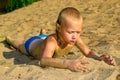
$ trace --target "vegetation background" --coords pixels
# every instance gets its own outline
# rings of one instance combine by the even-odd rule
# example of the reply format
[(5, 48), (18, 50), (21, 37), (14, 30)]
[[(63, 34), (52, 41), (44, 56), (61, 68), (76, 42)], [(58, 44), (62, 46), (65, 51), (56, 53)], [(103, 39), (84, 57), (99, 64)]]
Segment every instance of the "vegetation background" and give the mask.
[(2, 11), (9, 12), (14, 10), (28, 5), (34, 3), (32, 2), (41, 1), (39, 0), (0, 0), (0, 8)]

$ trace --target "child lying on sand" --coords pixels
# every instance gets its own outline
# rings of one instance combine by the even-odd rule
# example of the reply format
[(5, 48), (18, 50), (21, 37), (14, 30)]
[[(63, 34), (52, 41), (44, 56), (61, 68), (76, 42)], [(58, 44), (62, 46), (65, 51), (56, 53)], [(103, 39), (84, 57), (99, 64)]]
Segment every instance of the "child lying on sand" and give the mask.
[(83, 20), (81, 15), (79, 11), (76, 9), (72, 7), (66, 7), (68, 8), (64, 8), (59, 14), (58, 18), (56, 22), (56, 33), (49, 35), (43, 34), (46, 32), (42, 30), (41, 34), (38, 36), (34, 36), (26, 41), (27, 42), (23, 43), (19, 41), (15, 40), (8, 36), (6, 37), (6, 41), (11, 45), (17, 49), (22, 53), (25, 55), (32, 56), (36, 58), (37, 59), (39, 59), (42, 66), (49, 66), (59, 68), (69, 69), (73, 71), (82, 71), (86, 72), (90, 70), (85, 66), (86, 62), (85, 63), (84, 58), (80, 58), (75, 60), (67, 60), (69, 59), (64, 60), (57, 57), (60, 57), (67, 54), (71, 50), (74, 45), (77, 46), (80, 51), (87, 57), (89, 57), (100, 61), (102, 60), (106, 63), (110, 65), (115, 65), (115, 64), (112, 57), (107, 55), (102, 55), (100, 56), (96, 53), (87, 47), (85, 43), (84, 43), (80, 37), (80, 32), (81, 34), (82, 28)]

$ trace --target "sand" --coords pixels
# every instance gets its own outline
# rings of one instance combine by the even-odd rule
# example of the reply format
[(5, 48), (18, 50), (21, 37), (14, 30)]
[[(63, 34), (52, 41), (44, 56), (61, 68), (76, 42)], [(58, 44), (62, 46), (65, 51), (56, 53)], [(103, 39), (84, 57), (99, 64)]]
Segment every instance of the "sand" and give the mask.
[[(120, 1), (118, 0), (43, 0), (33, 3), (33, 4), (23, 8), (13, 11), (9, 13), (3, 14), (0, 15), (0, 66), (0, 79), (3, 80), (116, 80), (116, 78), (120, 77)], [(30, 57), (25, 56), (23, 55), (18, 51), (12, 48), (10, 48), (8, 44), (4, 41), (6, 35), (12, 36), (12, 37), (21, 41), (24, 41), (30, 37), (34, 35), (38, 35), (41, 28), (45, 28), (47, 32), (47, 34), (50, 34), (54, 32), (55, 28), (55, 24), (58, 14), (60, 10), (69, 6), (71, 6), (76, 8), (80, 11), (82, 15), (84, 20), (83, 29), (81, 36), (84, 41), (90, 48), (94, 50), (100, 54), (107, 54), (111, 55), (115, 58), (117, 65), (118, 66), (110, 66), (102, 62), (87, 58), (90, 63), (86, 66), (90, 68), (91, 68), (91, 72), (88, 73), (84, 72), (73, 72), (69, 70), (65, 69), (60, 69), (48, 67), (49, 68), (44, 68), (40, 67), (40, 62)], [(79, 49), (73, 48), (72, 52), (76, 53), (69, 56), (70, 58), (72, 57), (81, 56), (81, 52), (77, 50)]]

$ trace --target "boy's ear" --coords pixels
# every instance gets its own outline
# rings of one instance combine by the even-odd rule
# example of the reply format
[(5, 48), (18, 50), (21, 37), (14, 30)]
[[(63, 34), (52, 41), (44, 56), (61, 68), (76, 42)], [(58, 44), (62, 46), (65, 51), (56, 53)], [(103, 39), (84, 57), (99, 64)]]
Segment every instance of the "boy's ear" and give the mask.
[(56, 27), (57, 31), (61, 32), (59, 31), (61, 31), (61, 27), (57, 22)]

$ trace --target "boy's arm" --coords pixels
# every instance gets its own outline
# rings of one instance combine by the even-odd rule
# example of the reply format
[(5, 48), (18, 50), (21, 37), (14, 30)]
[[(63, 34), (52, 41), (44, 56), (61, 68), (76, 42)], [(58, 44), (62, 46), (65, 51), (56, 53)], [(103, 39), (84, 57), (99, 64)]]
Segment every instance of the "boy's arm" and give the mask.
[(68, 60), (64, 59), (52, 58), (42, 58), (41, 61), (41, 66), (45, 66), (44, 67), (46, 66), (58, 68), (64, 69), (68, 69), (72, 71), (76, 71), (75, 72), (77, 71), (88, 72), (91, 70), (84, 65), (89, 63), (86, 61), (84, 61), (84, 57), (82, 60), (82, 58), (75, 60)]
[(41, 65), (44, 66), (54, 67), (59, 68), (67, 69), (68, 67), (69, 61), (67, 60), (55, 58), (49, 58), (45, 57), (47, 58), (42, 58), (41, 61)]
[(116, 63), (113, 57), (109, 55), (104, 54), (100, 56), (101, 55), (99, 55), (95, 52), (94, 51), (90, 51), (89, 55), (87, 57), (93, 58), (100, 61), (103, 61), (108, 64), (111, 65), (115, 66), (116, 64)]
[(76, 43), (76, 46), (81, 50), (86, 57), (92, 58), (96, 60), (102, 61), (102, 60), (106, 63), (110, 65), (117, 65), (115, 64), (117, 63), (113, 62), (113, 58), (111, 56), (107, 55), (101, 55), (101, 56), (97, 53), (96, 52), (89, 49), (82, 40), (80, 37)]
[(90, 49), (89, 48), (83, 41), (80, 37), (76, 43), (76, 47), (77, 45), (78, 49), (80, 49), (86, 57), (89, 57), (97, 60), (101, 60), (100, 57), (100, 55), (94, 51), (93, 51)]
[[(83, 65), (81, 64), (87, 64), (80, 61), (82, 60), (70, 60), (57, 58), (53, 58), (54, 52), (56, 48), (56, 41), (55, 43), (54, 39), (49, 39), (46, 41), (46, 45), (45, 48), (43, 52), (43, 54), (40, 61), (41, 66), (45, 66), (54, 67), (58, 68), (69, 69), (73, 71), (80, 71), (81, 70), (81, 72), (83, 68), (83, 71), (87, 71), (88, 69)], [(80, 67), (81, 69), (79, 69)]]
[(56, 42), (55, 38), (52, 36), (51, 36), (47, 38), (46, 41), (44, 51), (43, 49), (43, 54), (41, 58), (41, 62), (40, 62), (42, 66), (48, 66), (62, 68), (67, 68), (67, 65), (68, 61), (60, 59), (53, 58), (54, 52), (56, 48), (57, 43)]
[(78, 49), (80, 49), (85, 56), (88, 56), (91, 50), (89, 48), (82, 40), (83, 39), (79, 38), (76, 43), (75, 45), (76, 45)]

